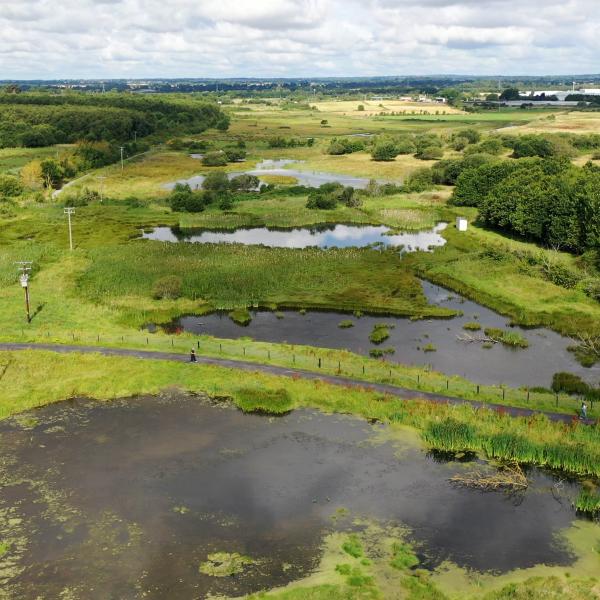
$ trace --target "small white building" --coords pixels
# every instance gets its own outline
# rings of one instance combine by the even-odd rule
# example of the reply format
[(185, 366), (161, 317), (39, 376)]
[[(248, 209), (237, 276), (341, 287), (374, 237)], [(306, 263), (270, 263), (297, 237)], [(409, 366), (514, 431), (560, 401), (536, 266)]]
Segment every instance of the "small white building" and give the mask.
[(456, 228), (457, 230), (462, 232), (467, 231), (468, 227), (468, 222), (467, 218), (463, 217), (457, 217), (456, 222)]

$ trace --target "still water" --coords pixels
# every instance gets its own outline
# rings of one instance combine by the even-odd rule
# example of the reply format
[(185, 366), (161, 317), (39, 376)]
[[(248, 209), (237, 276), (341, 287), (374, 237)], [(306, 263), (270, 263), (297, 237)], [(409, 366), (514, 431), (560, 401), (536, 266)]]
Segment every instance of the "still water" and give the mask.
[[(350, 528), (355, 517), (408, 526), (425, 568), (433, 568), (446, 559), (475, 570), (501, 572), (537, 564), (568, 565), (574, 560), (556, 534), (578, 520), (569, 505), (579, 486), (566, 482), (557, 487), (555, 478), (536, 470), (529, 471), (530, 488), (517, 496), (458, 489), (447, 481), (453, 474), (464, 471), (466, 465), (439, 462), (424, 451), (412, 434), (398, 433), (393, 442), (385, 439), (386, 428), (352, 418), (301, 410), (276, 419), (252, 415), (190, 395), (174, 393), (162, 396), (140, 397), (103, 403), (73, 399), (0, 422), (0, 444), (2, 448), (0, 502), (2, 537), (10, 549), (0, 560), (0, 578), (7, 597), (29, 600), (44, 598), (106, 599), (110, 598), (187, 600), (217, 595), (235, 596), (281, 585), (309, 574), (318, 564), (323, 537), (335, 529)], [(243, 577), (216, 578), (199, 572), (199, 566), (212, 552), (237, 552), (259, 560), (259, 567), (249, 569)], [(341, 506), (348, 510), (348, 520), (338, 524), (331, 520)]]
[[(600, 365), (590, 369), (581, 366), (566, 348), (574, 342), (550, 330), (542, 328), (530, 329), (515, 327), (529, 342), (529, 348), (521, 349), (496, 344), (487, 350), (479, 343), (468, 343), (459, 339), (467, 333), (463, 328), (464, 323), (478, 321), (482, 327), (510, 327), (510, 319), (431, 283), (423, 282), (423, 290), (430, 303), (462, 311), (463, 315), (451, 319), (411, 320), (406, 318), (363, 315), (360, 319), (345, 313), (311, 311), (301, 314), (297, 311), (283, 311), (283, 319), (269, 311), (252, 311), (252, 323), (245, 327), (235, 324), (225, 313), (215, 313), (199, 317), (185, 316), (174, 322), (169, 328), (224, 338), (237, 338), (247, 336), (260, 341), (280, 342), (329, 348), (345, 349), (361, 354), (368, 354), (371, 347), (394, 348), (396, 352), (385, 359), (394, 362), (418, 365), (431, 365), (433, 369), (451, 375), (462, 375), (475, 382), (486, 384), (504, 384), (512, 386), (549, 386), (554, 373), (561, 371), (577, 373), (590, 382), (598, 382), (600, 378)], [(389, 330), (390, 336), (380, 347), (370, 343), (369, 337), (374, 325), (380, 323), (386, 323), (395, 326)], [(354, 325), (350, 328), (339, 328), (339, 322), (350, 319)], [(423, 348), (432, 343), (437, 351), (424, 352)]]
[(426, 251), (433, 247), (443, 246), (446, 242), (440, 233), (447, 227), (447, 223), (440, 223), (430, 230), (390, 234), (390, 228), (385, 226), (361, 226), (337, 224), (279, 230), (264, 227), (248, 228), (241, 228), (234, 231), (219, 231), (200, 229), (185, 229), (166, 227), (157, 227), (152, 232), (142, 232), (142, 238), (167, 242), (222, 243), (238, 243), (246, 245), (263, 245), (271, 247), (294, 248), (303, 248), (315, 246), (322, 248), (366, 247), (375, 244), (387, 246), (401, 246), (405, 252), (421, 250)]
[[(228, 174), (229, 179), (241, 174), (248, 174), (257, 176), (260, 180), (261, 176), (290, 176), (297, 179), (297, 185), (302, 185), (308, 187), (318, 187), (325, 183), (337, 182), (345, 186), (350, 186), (356, 189), (365, 189), (370, 182), (369, 178), (354, 177), (346, 175), (319, 171), (309, 171), (291, 168), (288, 166), (303, 162), (301, 161), (286, 159), (280, 159), (274, 160), (268, 159), (262, 161), (257, 164), (255, 169), (252, 169)], [(177, 183), (188, 184), (193, 189), (199, 189), (204, 181), (204, 176), (198, 175), (187, 179), (183, 179), (173, 182), (165, 184), (162, 188), (170, 190), (174, 188)], [(259, 181), (262, 183), (268, 183), (265, 181)]]

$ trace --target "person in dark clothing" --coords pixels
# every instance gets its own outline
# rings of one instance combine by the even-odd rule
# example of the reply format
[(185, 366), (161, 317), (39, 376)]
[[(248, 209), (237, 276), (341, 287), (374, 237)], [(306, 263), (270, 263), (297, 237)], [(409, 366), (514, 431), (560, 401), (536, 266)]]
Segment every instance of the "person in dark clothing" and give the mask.
[(198, 361), (197, 360), (196, 354), (194, 349), (192, 347), (190, 354), (190, 362), (194, 363)]

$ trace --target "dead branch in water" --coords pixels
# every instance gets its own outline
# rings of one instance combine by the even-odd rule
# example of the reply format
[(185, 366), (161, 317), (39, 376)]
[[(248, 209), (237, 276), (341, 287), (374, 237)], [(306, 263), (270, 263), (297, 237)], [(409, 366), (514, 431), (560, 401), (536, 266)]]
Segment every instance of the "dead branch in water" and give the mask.
[(448, 480), (456, 486), (478, 489), (485, 491), (517, 491), (526, 489), (528, 486), (528, 481), (520, 466), (516, 463), (502, 466), (500, 470), (491, 474), (480, 471), (475, 471), (468, 473), (455, 475)]
[(491, 343), (495, 344), (500, 342), (498, 340), (488, 336), (480, 335), (476, 336), (466, 333), (456, 336), (458, 340), (463, 342), (470, 343)]

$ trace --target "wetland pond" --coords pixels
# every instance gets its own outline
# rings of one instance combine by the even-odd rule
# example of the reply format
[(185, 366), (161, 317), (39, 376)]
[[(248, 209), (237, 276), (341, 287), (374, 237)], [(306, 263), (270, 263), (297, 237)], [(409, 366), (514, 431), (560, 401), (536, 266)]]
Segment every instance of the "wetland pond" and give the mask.
[(364, 226), (337, 224), (288, 229), (274, 229), (262, 227), (237, 229), (232, 231), (197, 229), (185, 229), (166, 227), (158, 227), (149, 232), (142, 232), (142, 238), (166, 242), (219, 243), (237, 243), (245, 245), (262, 245), (270, 247), (295, 248), (317, 247), (326, 248), (365, 247), (375, 245), (402, 247), (402, 252), (427, 251), (433, 247), (443, 246), (447, 241), (440, 234), (448, 226), (443, 221), (430, 230), (392, 234), (390, 228), (385, 226)]
[[(311, 187), (318, 187), (323, 184), (335, 182), (358, 189), (364, 189), (368, 186), (370, 179), (334, 173), (287, 168), (291, 165), (302, 163), (303, 161), (288, 159), (266, 159), (258, 163), (254, 169), (229, 173), (227, 177), (231, 178), (243, 174), (254, 175), (258, 177), (261, 184), (267, 182), (259, 179), (263, 176), (280, 176), (293, 177), (297, 180), (296, 185)], [(173, 190), (176, 184), (187, 184), (193, 189), (200, 188), (204, 180), (204, 175), (198, 175), (187, 179), (178, 180), (164, 185), (162, 189)], [(386, 182), (377, 180), (381, 183)]]
[[(200, 316), (183, 316), (165, 328), (170, 331), (182, 330), (193, 333), (231, 339), (249, 337), (255, 340), (349, 350), (359, 354), (367, 354), (374, 348), (394, 348), (395, 352), (387, 357), (388, 361), (416, 365), (430, 365), (435, 370), (451, 375), (460, 375), (478, 383), (487, 384), (501, 383), (512, 386), (549, 386), (554, 373), (561, 371), (576, 373), (589, 382), (597, 382), (600, 378), (600, 365), (590, 368), (582, 367), (567, 348), (573, 341), (545, 328), (527, 329), (515, 327), (509, 329), (518, 332), (529, 341), (529, 348), (513, 348), (498, 343), (489, 348), (483, 348), (481, 343), (469, 343), (458, 339), (468, 333), (462, 327), (469, 322), (479, 322), (482, 327), (509, 328), (510, 319), (431, 283), (423, 282), (423, 290), (430, 303), (462, 311), (464, 315), (449, 319), (411, 320), (407, 318), (363, 315), (359, 318), (345, 313), (317, 311), (308, 311), (304, 314), (293, 310), (287, 310), (277, 313), (269, 311), (252, 311), (252, 321), (246, 326), (237, 325), (224, 313), (219, 312)], [(379, 346), (372, 344), (368, 338), (375, 325), (381, 323), (391, 324), (388, 339)], [(342, 321), (351, 321), (353, 326), (344, 328), (339, 326)], [(423, 351), (431, 343), (436, 351)], [(482, 332), (470, 332), (475, 335)]]
[[(136, 598), (187, 600), (217, 594), (233, 596), (282, 585), (305, 576), (319, 565), (324, 537), (335, 531), (351, 531), (355, 517), (406, 527), (424, 568), (434, 569), (445, 560), (473, 570), (500, 573), (541, 564), (569, 567), (576, 558), (559, 533), (574, 525), (593, 525), (577, 517), (570, 505), (580, 487), (536, 469), (528, 470), (529, 488), (515, 496), (494, 492), (486, 493), (453, 486), (447, 479), (472, 467), (472, 463), (443, 460), (425, 452), (414, 432), (389, 428), (349, 417), (301, 409), (279, 418), (246, 414), (225, 404), (212, 404), (202, 397), (175, 393), (106, 402), (69, 400), (0, 422), (1, 447), (0, 537), (7, 551), (0, 555), (0, 584), (7, 597), (22, 600), (65, 597), (77, 599)], [(238, 553), (256, 560), (239, 575), (215, 578), (199, 569), (210, 553)], [(344, 513), (346, 520), (331, 518)]]

